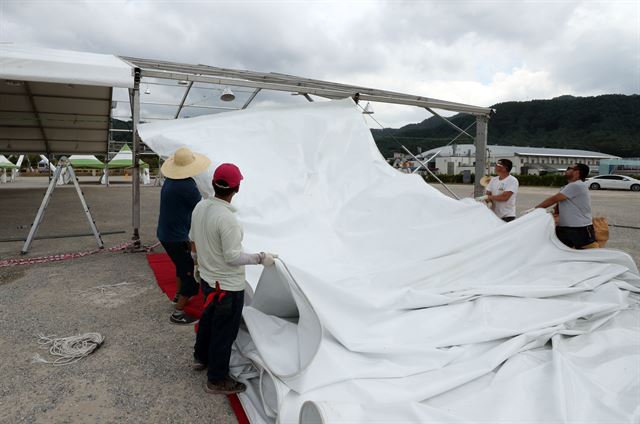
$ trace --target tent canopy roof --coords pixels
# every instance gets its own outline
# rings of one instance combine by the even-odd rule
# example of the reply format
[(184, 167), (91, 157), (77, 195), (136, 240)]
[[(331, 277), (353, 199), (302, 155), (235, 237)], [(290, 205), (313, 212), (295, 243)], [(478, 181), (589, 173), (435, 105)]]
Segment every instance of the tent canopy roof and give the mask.
[(0, 169), (11, 169), (18, 168), (18, 166), (14, 164), (10, 161), (3, 155), (0, 155)]
[[(131, 149), (125, 144), (115, 156), (109, 161), (107, 165), (109, 169), (125, 168), (129, 168), (133, 167), (133, 155)], [(139, 160), (138, 162), (141, 167), (147, 167), (149, 166), (145, 161)]]
[(104, 163), (96, 158), (94, 155), (72, 155), (68, 158), (71, 165), (75, 168), (104, 169)]
[(113, 87), (129, 88), (134, 86), (133, 70), (131, 65), (113, 55), (108, 55), (18, 46), (11, 43), (1, 43), (0, 48), (0, 127), (0, 152), (42, 153), (84, 153), (107, 152)]
[[(109, 149), (109, 136), (112, 112), (117, 103), (113, 101), (113, 88), (131, 89), (136, 86), (136, 75), (145, 79), (169, 81), (186, 85), (183, 100), (175, 99), (175, 107), (180, 110), (193, 83), (203, 83), (209, 85), (246, 87), (255, 90), (251, 98), (261, 90), (281, 91), (295, 94), (314, 95), (330, 99), (351, 97), (357, 99), (438, 109), (489, 116), (491, 109), (401, 93), (311, 79), (276, 73), (265, 73), (128, 57), (20, 46), (12, 43), (0, 43), (0, 152), (68, 154), (107, 153)], [(141, 110), (141, 120), (145, 120), (144, 110)]]

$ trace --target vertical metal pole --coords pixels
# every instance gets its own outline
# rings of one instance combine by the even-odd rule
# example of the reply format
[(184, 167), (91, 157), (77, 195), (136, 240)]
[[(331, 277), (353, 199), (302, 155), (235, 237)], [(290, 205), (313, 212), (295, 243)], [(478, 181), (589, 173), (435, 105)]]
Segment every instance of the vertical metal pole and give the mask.
[(48, 154), (47, 159), (48, 163), (47, 164), (49, 168), (49, 177), (50, 181), (52, 177), (52, 173), (54, 172), (54, 169), (52, 167), (52, 162), (53, 156), (52, 154)]
[(475, 166), (474, 197), (482, 196), (484, 193), (484, 187), (480, 183), (481, 177), (485, 175), (486, 163), (487, 130), (488, 126), (488, 116), (477, 115), (476, 118), (475, 152), (476, 157)]
[(135, 68), (135, 77), (134, 88), (130, 90), (130, 97), (132, 105), (132, 138), (133, 142), (132, 153), (133, 166), (132, 185), (132, 210), (133, 232), (132, 240), (134, 249), (139, 249), (141, 245), (139, 232), (140, 222), (140, 192), (139, 169), (139, 139), (137, 130), (137, 126), (139, 121), (140, 109), (140, 95), (139, 88), (141, 76), (140, 69)]
[(109, 187), (109, 174), (108, 161), (109, 155), (107, 154), (105, 161), (105, 166), (103, 170), (104, 174), (105, 184), (106, 187)]

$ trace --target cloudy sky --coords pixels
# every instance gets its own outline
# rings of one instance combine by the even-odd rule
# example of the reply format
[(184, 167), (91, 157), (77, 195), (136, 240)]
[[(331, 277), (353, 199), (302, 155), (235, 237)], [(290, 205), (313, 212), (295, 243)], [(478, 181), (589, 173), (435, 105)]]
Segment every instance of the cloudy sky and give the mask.
[[(0, 40), (35, 46), (132, 56), (268, 72), (275, 72), (384, 89), (483, 106), (511, 100), (546, 99), (566, 94), (584, 96), (612, 93), (640, 94), (640, 1), (313, 1), (58, 1), (0, 0)], [(418, 108), (375, 105), (375, 117), (385, 126), (395, 127), (425, 119), (430, 114)]]

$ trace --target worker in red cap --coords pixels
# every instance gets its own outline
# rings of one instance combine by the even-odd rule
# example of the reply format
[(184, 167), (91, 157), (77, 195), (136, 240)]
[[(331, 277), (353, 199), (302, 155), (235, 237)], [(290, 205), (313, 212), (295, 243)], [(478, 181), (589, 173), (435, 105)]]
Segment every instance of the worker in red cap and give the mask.
[(205, 307), (199, 323), (194, 350), (194, 360), (192, 368), (196, 370), (208, 369), (208, 377), (205, 389), (207, 393), (224, 394), (239, 393), (246, 389), (245, 385), (229, 377), (229, 363), (232, 345), (238, 333), (244, 301), (245, 275), (245, 265), (273, 266), (277, 255), (263, 252), (250, 254), (243, 251), (242, 245), (243, 231), (235, 216), (235, 209), (231, 204), (232, 199), (239, 190), (243, 177), (238, 167), (234, 164), (224, 163), (215, 170), (212, 181), (215, 197), (201, 200), (196, 206), (192, 215), (190, 234), (193, 255), (201, 278), (201, 286), (205, 300)]

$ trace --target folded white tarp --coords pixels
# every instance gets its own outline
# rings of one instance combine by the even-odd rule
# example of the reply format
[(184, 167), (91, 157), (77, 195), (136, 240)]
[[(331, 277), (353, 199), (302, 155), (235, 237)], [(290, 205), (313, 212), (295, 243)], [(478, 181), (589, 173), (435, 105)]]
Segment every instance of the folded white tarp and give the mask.
[(11, 80), (45, 82), (132, 88), (134, 84), (132, 66), (115, 56), (110, 55), (33, 47), (0, 42), (0, 78)]
[(636, 422), (640, 421), (640, 318), (638, 269), (624, 252), (601, 249), (582, 251), (567, 249), (555, 238), (552, 218), (540, 209), (506, 225), (482, 205), (470, 199), (455, 201), (424, 183), (420, 176), (400, 173), (388, 165), (380, 155), (360, 113), (350, 100), (311, 103), (292, 108), (253, 109), (190, 119), (141, 125), (140, 135), (155, 152), (166, 157), (183, 144), (208, 155), (213, 162), (208, 172), (196, 178), (201, 190), (211, 193), (210, 180), (214, 167), (224, 162), (237, 163), (245, 177), (234, 203), (245, 232), (244, 250), (278, 252), (282, 259), (272, 268), (247, 267), (248, 282), (255, 293), (243, 314), (245, 326), (236, 341), (235, 369), (250, 387), (240, 398), (252, 422), (386, 423), (391, 422)]

